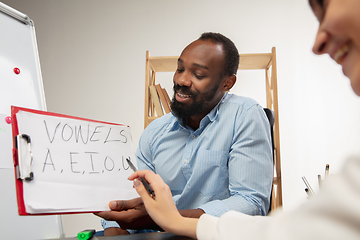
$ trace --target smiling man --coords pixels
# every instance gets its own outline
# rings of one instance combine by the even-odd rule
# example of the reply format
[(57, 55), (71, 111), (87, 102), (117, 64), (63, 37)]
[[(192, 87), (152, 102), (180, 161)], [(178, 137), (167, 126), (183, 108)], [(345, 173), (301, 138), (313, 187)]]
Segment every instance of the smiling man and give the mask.
[[(189, 45), (183, 52), (178, 60), (178, 68), (174, 75), (174, 97), (171, 104), (172, 111), (175, 116), (185, 121), (184, 123), (194, 129), (198, 128), (201, 120), (218, 104), (226, 91), (230, 90), (236, 81), (236, 77), (237, 65), (232, 67), (236, 69), (224, 69), (224, 63), (219, 64), (219, 59), (224, 59), (222, 46), (211, 41), (198, 40)], [(233, 54), (239, 55), (237, 51), (233, 50)]]
[[(269, 122), (261, 106), (253, 100), (228, 93), (236, 81), (236, 74), (239, 63), (239, 54), (233, 42), (221, 34), (215, 33), (203, 33), (200, 38), (187, 46), (179, 56), (177, 69), (173, 77), (174, 87), (174, 96), (171, 103), (172, 112), (154, 121), (143, 131), (136, 154), (139, 170), (147, 169), (159, 174), (169, 186), (177, 207), (182, 216), (198, 218), (205, 213), (215, 216), (220, 216), (231, 209), (252, 215), (266, 215), (269, 209), (273, 174), (273, 162)], [(115, 201), (110, 203), (111, 212), (103, 212), (96, 214), (107, 220), (114, 220), (124, 229), (159, 229), (147, 213), (140, 197), (129, 201)], [(103, 221), (106, 235), (128, 233), (114, 226), (114, 222)]]

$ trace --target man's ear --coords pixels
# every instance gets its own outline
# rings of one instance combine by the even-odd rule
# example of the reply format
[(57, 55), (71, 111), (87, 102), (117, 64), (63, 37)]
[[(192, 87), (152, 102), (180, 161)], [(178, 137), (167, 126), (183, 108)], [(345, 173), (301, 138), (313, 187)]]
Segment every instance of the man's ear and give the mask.
[(234, 74), (230, 76), (226, 78), (226, 79), (223, 84), (223, 89), (224, 91), (228, 91), (233, 87), (236, 82), (236, 75)]

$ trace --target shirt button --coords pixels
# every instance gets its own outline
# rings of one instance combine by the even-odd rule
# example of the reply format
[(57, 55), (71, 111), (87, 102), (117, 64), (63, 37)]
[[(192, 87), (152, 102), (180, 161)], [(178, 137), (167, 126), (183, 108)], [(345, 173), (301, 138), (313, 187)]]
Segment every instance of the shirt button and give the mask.
[(185, 164), (188, 162), (186, 158), (184, 161), (184, 165)]
[(195, 135), (192, 135), (191, 138), (194, 139), (195, 139)]

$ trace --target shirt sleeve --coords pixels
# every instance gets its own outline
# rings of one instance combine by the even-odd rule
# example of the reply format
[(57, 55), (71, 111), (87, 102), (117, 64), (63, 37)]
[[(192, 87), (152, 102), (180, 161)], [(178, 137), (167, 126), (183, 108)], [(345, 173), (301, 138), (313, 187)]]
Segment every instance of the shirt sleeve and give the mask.
[(109, 221), (102, 219), (101, 220), (101, 224), (104, 230), (108, 228), (115, 227), (120, 228), (119, 224), (115, 221)]
[(205, 239), (209, 240), (213, 239), (217, 239), (218, 232), (217, 227), (218, 222), (219, 218), (208, 214), (204, 214), (202, 215), (201, 215), (197, 224), (196, 231), (197, 240), (198, 239)]
[[(287, 212), (279, 210), (274, 213), (272, 217), (252, 216), (247, 215), (234, 211), (230, 211), (218, 218), (205, 214), (201, 216), (198, 222), (196, 232), (198, 239), (233, 239), (241, 237), (242, 239), (259, 240), (274, 239), (278, 240), (327, 239), (360, 239), (358, 226), (360, 221), (360, 207), (358, 203), (360, 202), (360, 158), (353, 158), (348, 161), (339, 175), (331, 176), (323, 183), (319, 192), (296, 210)], [(210, 231), (212, 235), (208, 234)]]
[(197, 225), (196, 232), (197, 238), (200, 240), (204, 239), (208, 240), (215, 239), (235, 239), (241, 237), (241, 239), (258, 239), (254, 237), (259, 230), (259, 229), (264, 230), (257, 227), (261, 226), (264, 222), (271, 221), (271, 217), (253, 216), (247, 215), (239, 212), (233, 211), (229, 211), (223, 215), (219, 218), (207, 214), (203, 214), (200, 218)]
[(149, 130), (150, 128), (149, 127), (144, 130), (139, 140), (139, 144), (135, 154), (136, 156), (137, 163), (139, 171), (140, 170), (145, 170), (147, 169), (155, 172), (154, 166), (153, 166), (151, 162), (152, 158), (150, 147), (149, 136), (151, 131)]
[(229, 179), (229, 185), (230, 197), (226, 199), (211, 201), (199, 207), (210, 215), (219, 216), (230, 210), (234, 210), (251, 215), (266, 215), (269, 209), (273, 175), (273, 165), (272, 148), (269, 122), (262, 107), (256, 104), (245, 110), (239, 110), (235, 124), (232, 144), (230, 150), (228, 163)]

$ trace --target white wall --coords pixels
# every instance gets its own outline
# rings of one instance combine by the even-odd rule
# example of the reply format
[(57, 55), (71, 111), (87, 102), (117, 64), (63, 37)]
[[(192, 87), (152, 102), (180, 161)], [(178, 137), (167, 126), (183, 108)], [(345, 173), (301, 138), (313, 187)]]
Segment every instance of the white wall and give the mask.
[[(355, 143), (359, 141), (360, 129), (356, 123), (360, 117), (359, 110), (360, 101), (352, 92), (347, 79), (342, 76), (341, 70), (326, 56), (316, 56), (310, 51), (317, 28), (317, 23), (308, 6), (307, 1), (270, 0), (195, 0), (174, 1), (170, 0), (139, 0), (135, 1), (115, 0), (1, 0), (6, 4), (28, 15), (35, 23), (48, 111), (56, 112), (107, 121), (125, 123), (131, 125), (135, 146), (138, 141), (143, 129), (145, 60), (145, 53), (148, 49), (152, 56), (170, 56), (179, 55), (183, 48), (205, 31), (220, 32), (232, 39), (241, 53), (269, 52), (274, 45), (277, 49), (279, 109), (284, 210), (294, 209), (307, 199), (301, 177), (305, 175), (316, 190), (317, 174), (323, 174), (326, 163), (330, 164), (332, 173), (336, 173), (340, 168), (345, 157), (356, 148)], [(239, 73), (237, 85), (231, 92), (252, 97), (265, 105), (264, 90), (264, 73), (251, 72)], [(98, 218), (90, 214), (64, 216), (64, 225), (67, 236), (73, 236), (82, 229), (94, 227), (101, 230)], [(172, 88), (172, 74), (162, 74), (162, 84)]]

